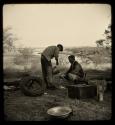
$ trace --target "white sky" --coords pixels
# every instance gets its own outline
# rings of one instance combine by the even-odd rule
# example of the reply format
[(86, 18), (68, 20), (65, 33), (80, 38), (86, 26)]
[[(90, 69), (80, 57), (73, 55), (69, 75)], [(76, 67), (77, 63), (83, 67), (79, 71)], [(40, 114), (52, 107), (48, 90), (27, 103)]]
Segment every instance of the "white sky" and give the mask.
[(12, 27), (12, 32), (17, 35), (20, 39), (21, 40), (18, 40), (16, 44), (19, 45), (23, 45), (26, 47), (44, 47), (50, 45), (56, 45), (59, 43), (63, 44), (65, 46), (77, 47), (82, 46), (96, 46), (95, 41), (103, 37), (102, 33), (103, 34), (105, 29), (111, 21), (111, 9), (110, 5), (104, 4), (29, 4), (13, 4), (9, 5), (4, 5), (3, 10), (3, 28), (7, 28), (5, 27), (10, 26)]

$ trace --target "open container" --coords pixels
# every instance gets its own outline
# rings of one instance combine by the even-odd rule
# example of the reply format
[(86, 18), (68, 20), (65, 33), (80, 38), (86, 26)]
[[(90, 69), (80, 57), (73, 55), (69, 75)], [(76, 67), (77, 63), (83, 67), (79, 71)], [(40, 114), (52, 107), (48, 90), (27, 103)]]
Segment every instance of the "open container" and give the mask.
[(54, 107), (47, 110), (47, 114), (49, 115), (51, 119), (65, 119), (69, 117), (70, 115), (71, 113), (72, 115), (72, 109), (70, 107), (64, 106), (56, 106), (58, 107)]

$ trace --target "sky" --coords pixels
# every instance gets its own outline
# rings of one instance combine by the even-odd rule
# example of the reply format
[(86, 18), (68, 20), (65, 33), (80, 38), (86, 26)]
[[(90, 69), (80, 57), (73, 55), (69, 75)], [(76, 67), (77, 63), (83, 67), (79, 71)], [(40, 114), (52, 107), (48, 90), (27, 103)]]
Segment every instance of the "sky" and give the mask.
[(111, 22), (111, 6), (107, 4), (11, 4), (7, 4), (3, 6), (3, 28), (5, 28), (10, 26), (12, 28), (11, 32), (17, 36), (19, 39), (15, 42), (16, 46), (31, 47), (45, 47), (51, 45), (56, 45), (59, 43), (64, 45), (62, 46), (71, 47), (92, 46), (96, 46), (96, 45), (95, 41), (104, 37), (103, 36), (104, 31)]

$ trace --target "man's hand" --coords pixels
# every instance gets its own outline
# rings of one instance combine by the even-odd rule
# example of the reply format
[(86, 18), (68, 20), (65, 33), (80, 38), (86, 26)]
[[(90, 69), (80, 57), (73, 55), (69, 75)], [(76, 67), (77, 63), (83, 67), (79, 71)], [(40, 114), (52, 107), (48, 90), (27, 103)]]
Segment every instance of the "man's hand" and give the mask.
[(68, 76), (65, 74), (66, 73), (60, 75), (61, 80), (62, 79), (64, 79)]

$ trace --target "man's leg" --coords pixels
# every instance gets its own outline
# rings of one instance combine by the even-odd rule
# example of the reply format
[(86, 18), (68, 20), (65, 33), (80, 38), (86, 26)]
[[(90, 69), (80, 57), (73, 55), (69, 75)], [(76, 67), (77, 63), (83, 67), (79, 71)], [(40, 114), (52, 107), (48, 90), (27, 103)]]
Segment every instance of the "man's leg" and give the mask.
[(52, 66), (47, 66), (47, 81), (50, 87), (51, 85), (52, 87), (53, 80), (52, 76), (53, 78), (52, 73)]
[(54, 84), (53, 83), (53, 74), (51, 61), (48, 62), (47, 71), (47, 80), (49, 88), (55, 88)]
[(68, 79), (70, 80), (76, 84), (78, 83), (77, 80), (78, 82), (81, 78), (77, 75), (70, 73), (68, 73)]
[(47, 70), (45, 69), (47, 69), (46, 65), (46, 61), (45, 57), (41, 56), (41, 63), (42, 73), (43, 79), (45, 84), (44, 87), (48, 87), (47, 78)]

